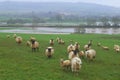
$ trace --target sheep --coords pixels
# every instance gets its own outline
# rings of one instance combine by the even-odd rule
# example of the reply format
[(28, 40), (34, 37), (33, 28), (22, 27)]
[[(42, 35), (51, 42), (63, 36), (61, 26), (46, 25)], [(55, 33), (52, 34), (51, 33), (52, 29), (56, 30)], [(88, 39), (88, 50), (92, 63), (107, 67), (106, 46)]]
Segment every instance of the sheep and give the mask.
[(120, 46), (118, 45), (114, 45), (114, 49), (116, 52), (120, 52)]
[(49, 42), (50, 46), (53, 46), (54, 44), (54, 40), (52, 38)]
[(101, 47), (105, 50), (109, 50), (109, 47), (105, 46), (103, 46)]
[(85, 54), (86, 58), (90, 60), (93, 60), (94, 59), (96, 55), (96, 51), (93, 49), (91, 49), (85, 52)]
[(92, 41), (91, 39), (88, 43), (88, 48), (92, 46)]
[(67, 48), (67, 52), (69, 53), (69, 52), (73, 51), (74, 47), (71, 43)]
[(79, 57), (79, 55), (77, 51), (71, 51), (68, 56), (68, 60), (69, 58), (70, 60), (74, 57)]
[(116, 49), (120, 47), (119, 45), (114, 45), (114, 49)]
[(82, 61), (81, 60), (79, 57), (75, 57), (71, 59), (71, 66), (72, 72), (79, 72), (79, 71), (81, 68)]
[(39, 42), (35, 41), (32, 41), (31, 48), (32, 48), (32, 52), (36, 52), (34, 51), (39, 50)]
[(84, 45), (84, 47), (85, 51), (86, 51), (90, 49), (91, 49), (92, 44), (92, 40), (91, 40), (87, 43), (89, 44)]
[(65, 44), (65, 40), (64, 42), (60, 37), (58, 40), (59, 45), (60, 44)]
[(60, 60), (60, 64), (62, 68), (65, 68), (70, 69), (71, 65), (71, 61), (69, 60), (64, 60), (61, 58)]
[(45, 53), (45, 55), (49, 58), (51, 58), (54, 53), (54, 51), (53, 47), (47, 47)]
[(22, 42), (22, 37), (18, 36), (19, 37), (15, 37), (17, 38), (15, 39), (18, 44), (21, 44)]
[(78, 52), (80, 51), (80, 44), (79, 46), (78, 42), (75, 42), (74, 46), (74, 50)]
[(89, 45), (84, 45), (85, 52), (86, 51), (90, 49), (92, 48), (87, 46)]

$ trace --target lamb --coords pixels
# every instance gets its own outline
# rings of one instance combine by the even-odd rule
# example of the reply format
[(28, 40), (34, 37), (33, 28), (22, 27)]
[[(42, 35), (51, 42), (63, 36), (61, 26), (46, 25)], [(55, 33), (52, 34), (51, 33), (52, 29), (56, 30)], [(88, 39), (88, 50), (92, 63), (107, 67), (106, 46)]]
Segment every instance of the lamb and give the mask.
[(90, 60), (93, 60), (94, 59), (96, 55), (96, 51), (93, 49), (91, 49), (85, 52), (85, 54), (86, 58)]
[(47, 47), (45, 53), (45, 55), (49, 58), (51, 58), (54, 53), (54, 51), (53, 47)]
[(60, 62), (61, 67), (65, 68), (70, 69), (71, 65), (71, 64), (70, 60), (63, 60), (61, 57)]
[(17, 38), (15, 39), (18, 44), (21, 44), (22, 42), (22, 37), (18, 36), (19, 37), (15, 37)]
[(89, 45), (84, 45), (85, 52), (86, 51), (90, 49), (92, 48), (87, 46)]
[(82, 62), (80, 58), (76, 57), (75, 57), (71, 59), (71, 66), (72, 72), (80, 72), (78, 71), (82, 68), (81, 67)]

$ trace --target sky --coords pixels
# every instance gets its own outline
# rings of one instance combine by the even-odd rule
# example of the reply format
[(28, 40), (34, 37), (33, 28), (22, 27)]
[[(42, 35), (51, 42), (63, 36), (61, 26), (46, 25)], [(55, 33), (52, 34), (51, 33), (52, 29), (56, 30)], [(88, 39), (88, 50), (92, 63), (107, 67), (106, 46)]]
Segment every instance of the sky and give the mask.
[(1, 1), (27, 1), (31, 2), (29, 1), (34, 2), (82, 2), (93, 3), (105, 5), (116, 7), (119, 7), (120, 9), (120, 0), (0, 0)]

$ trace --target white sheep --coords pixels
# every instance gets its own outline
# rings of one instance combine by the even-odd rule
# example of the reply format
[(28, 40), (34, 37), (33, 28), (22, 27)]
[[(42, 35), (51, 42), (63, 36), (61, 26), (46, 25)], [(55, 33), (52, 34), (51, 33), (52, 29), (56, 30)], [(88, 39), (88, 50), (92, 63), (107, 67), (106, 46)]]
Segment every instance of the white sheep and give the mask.
[(54, 51), (53, 47), (47, 47), (45, 51), (45, 55), (49, 58), (51, 58), (54, 53)]
[(15, 37), (17, 38), (15, 39), (18, 44), (22, 43), (22, 37), (18, 36), (19, 37)]
[(120, 52), (120, 46), (118, 45), (114, 45), (114, 49), (116, 52)]
[(79, 57), (79, 55), (77, 51), (71, 51), (68, 56), (68, 60), (69, 58), (70, 60), (75, 57)]
[(96, 55), (96, 51), (93, 49), (91, 49), (85, 52), (85, 54), (86, 58), (90, 60), (93, 60), (94, 59)]
[(85, 52), (86, 51), (90, 49), (92, 48), (87, 46), (89, 45), (84, 45)]
[(82, 61), (81, 60), (79, 57), (75, 57), (71, 59), (71, 66), (72, 72), (79, 72), (79, 71), (81, 68)]
[(60, 63), (61, 67), (69, 69), (71, 66), (71, 61), (70, 60), (66, 60), (60, 59)]

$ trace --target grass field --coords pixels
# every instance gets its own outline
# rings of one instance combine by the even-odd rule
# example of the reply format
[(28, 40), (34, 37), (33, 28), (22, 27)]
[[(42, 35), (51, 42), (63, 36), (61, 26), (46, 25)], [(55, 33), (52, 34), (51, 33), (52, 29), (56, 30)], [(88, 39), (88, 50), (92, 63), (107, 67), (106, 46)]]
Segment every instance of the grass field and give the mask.
[[(20, 45), (16, 44), (16, 43), (13, 37), (12, 38), (13, 34), (9, 34), (12, 37), (8, 38), (5, 36), (8, 35), (8, 33), (0, 33), (0, 80), (119, 80), (120, 78), (120, 53), (116, 53), (113, 49), (113, 45), (116, 44), (120, 45), (120, 35), (115, 35), (95, 34), (66, 34), (62, 35), (56, 34), (55, 35), (51, 34), (16, 34), (23, 37), (23, 43)], [(79, 75), (75, 75), (69, 70), (62, 70), (62, 68), (60, 66), (60, 58), (63, 57), (64, 59), (68, 59), (68, 55), (66, 50), (67, 46), (71, 43), (70, 40), (73, 40), (75, 42), (79, 42), (81, 47), (80, 49), (83, 50), (83, 46), (88, 43), (89, 39), (90, 41), (92, 38), (93, 42), (92, 48), (96, 50), (97, 54), (97, 55), (94, 61), (90, 62), (88, 62), (84, 59), (82, 59), (82, 67), (79, 73)], [(48, 59), (45, 55), (45, 50), (49, 45), (49, 41), (51, 38), (55, 40), (57, 36), (61, 38), (66, 42), (65, 45), (59, 45), (56, 41), (54, 46), (55, 52), (52, 58), (50, 59)], [(34, 36), (38, 40), (40, 44), (40, 48), (38, 52), (32, 52), (30, 47), (27, 47), (25, 43), (32, 36)], [(102, 48), (97, 46), (97, 42), (100, 42), (102, 45), (107, 46), (111, 49), (108, 51), (103, 50)]]

